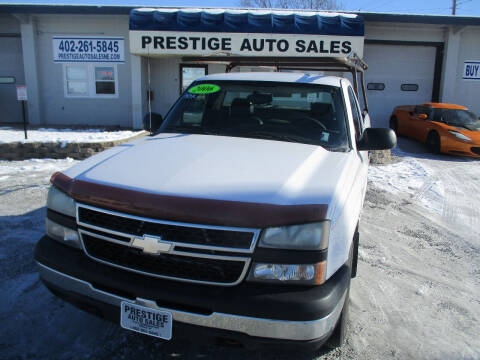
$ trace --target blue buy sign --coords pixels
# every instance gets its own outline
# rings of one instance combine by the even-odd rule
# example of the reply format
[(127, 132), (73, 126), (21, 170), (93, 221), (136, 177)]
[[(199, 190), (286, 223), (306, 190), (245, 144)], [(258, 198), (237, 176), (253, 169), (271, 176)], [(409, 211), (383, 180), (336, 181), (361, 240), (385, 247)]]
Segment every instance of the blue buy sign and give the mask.
[(472, 80), (480, 80), (480, 61), (465, 61), (464, 64), (463, 79)]

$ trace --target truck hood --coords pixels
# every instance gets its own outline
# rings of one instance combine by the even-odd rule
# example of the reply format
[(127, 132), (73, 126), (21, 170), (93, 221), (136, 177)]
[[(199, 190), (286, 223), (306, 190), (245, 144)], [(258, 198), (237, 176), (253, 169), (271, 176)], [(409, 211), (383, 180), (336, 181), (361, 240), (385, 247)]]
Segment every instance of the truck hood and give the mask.
[(204, 135), (161, 134), (110, 149), (88, 159), (62, 173), (58, 173), (51, 178), (54, 185), (71, 196), (80, 203), (135, 215), (166, 220), (212, 225), (261, 228), (336, 219), (359, 170), (358, 161), (355, 161), (356, 152), (340, 153), (330, 152), (319, 146), (267, 140)]
[(284, 205), (305, 204), (329, 204), (347, 160), (347, 154), (330, 152), (319, 146), (267, 140), (204, 135), (160, 134), (129, 146), (125, 146), (95, 161), (95, 157), (89, 159), (87, 164), (81, 164), (66, 171), (65, 175), (75, 179), (144, 192), (173, 196)]

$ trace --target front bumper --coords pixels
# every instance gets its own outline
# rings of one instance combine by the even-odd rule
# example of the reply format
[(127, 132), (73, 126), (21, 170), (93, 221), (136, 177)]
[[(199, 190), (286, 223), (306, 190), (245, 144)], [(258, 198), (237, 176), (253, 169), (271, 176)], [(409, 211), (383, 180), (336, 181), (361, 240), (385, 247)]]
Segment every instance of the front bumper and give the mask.
[[(348, 284), (348, 269), (342, 268), (322, 286), (305, 287), (301, 286), (274, 286), (266, 284), (243, 283), (234, 287), (223, 287), (182, 283), (173, 281), (152, 278), (111, 267), (90, 259), (80, 251), (61, 244), (47, 237), (43, 237), (36, 246), (35, 255), (41, 279), (53, 292), (80, 307), (91, 308), (100, 315), (118, 322), (120, 313), (120, 302), (129, 301), (149, 307), (171, 312), (175, 323), (196, 327), (199, 333), (209, 330), (216, 332), (228, 332), (226, 336), (250, 347), (251, 340), (258, 339), (262, 343), (283, 341), (309, 345), (313, 343), (318, 347), (328, 338), (339, 318), (343, 305)], [(178, 335), (174, 329), (174, 338)]]
[(465, 156), (469, 157), (480, 158), (480, 143), (465, 142), (458, 140), (454, 140), (442, 138), (441, 147), (441, 152), (446, 153), (453, 155)]

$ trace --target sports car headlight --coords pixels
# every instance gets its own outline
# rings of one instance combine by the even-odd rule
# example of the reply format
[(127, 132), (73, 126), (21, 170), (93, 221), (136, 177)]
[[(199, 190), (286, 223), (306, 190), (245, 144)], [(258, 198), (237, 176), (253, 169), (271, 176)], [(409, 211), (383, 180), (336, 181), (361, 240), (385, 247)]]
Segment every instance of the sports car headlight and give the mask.
[(453, 131), (449, 130), (449, 134), (450, 133), (459, 139), (465, 141), (471, 141), (471, 139), (465, 135), (460, 133), (461, 132)]
[(277, 227), (273, 227), (265, 229), (262, 234), (259, 243), (259, 247), (284, 249), (307, 250), (322, 250), (328, 248), (328, 241), (330, 222), (328, 221), (299, 225)]
[(74, 199), (73, 199), (53, 186), (51, 186), (48, 192), (47, 201), (47, 208), (48, 208), (62, 214), (74, 217), (76, 216), (76, 207)]

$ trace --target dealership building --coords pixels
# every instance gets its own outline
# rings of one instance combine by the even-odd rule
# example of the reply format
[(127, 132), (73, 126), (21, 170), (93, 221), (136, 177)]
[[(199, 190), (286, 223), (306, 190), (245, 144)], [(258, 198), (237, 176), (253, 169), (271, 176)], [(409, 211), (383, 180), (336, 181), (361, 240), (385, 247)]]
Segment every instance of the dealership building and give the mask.
[(361, 57), (369, 67), (364, 76), (369, 110), (373, 126), (386, 126), (394, 106), (434, 101), (461, 104), (480, 115), (480, 17), (391, 14), (363, 12), (321, 13), (297, 11), (265, 10), (165, 8), (135, 10), (126, 6), (0, 5), (0, 123), (22, 123), (22, 105), (20, 100), (26, 91), (26, 105), (29, 123), (33, 125), (86, 125), (142, 128), (142, 118), (150, 111), (164, 116), (179, 95), (194, 79), (203, 75), (228, 71), (293, 71), (298, 68), (306, 69), (311, 62), (311, 73), (318, 73), (316, 61), (320, 64), (325, 57)]

